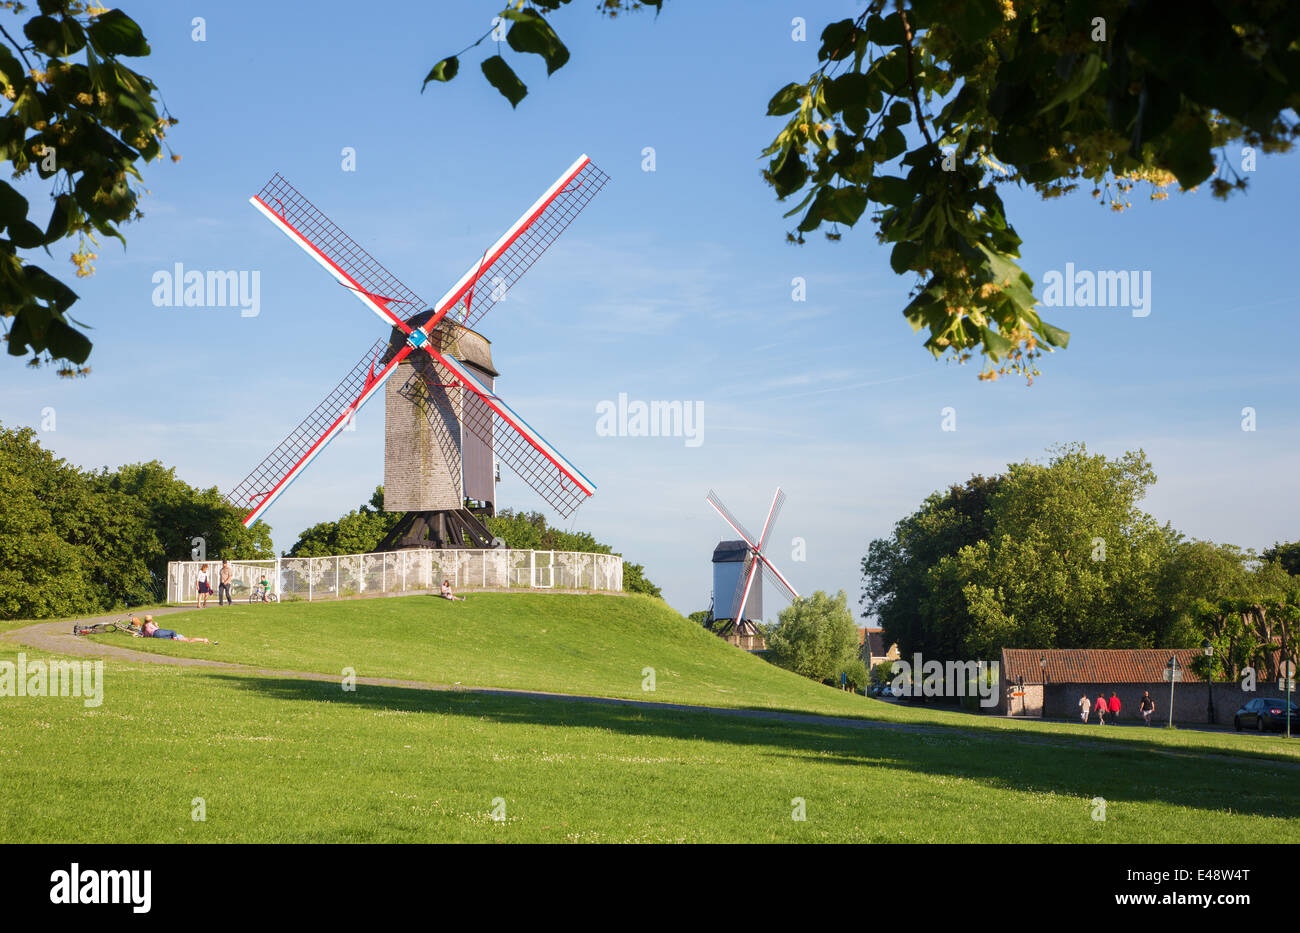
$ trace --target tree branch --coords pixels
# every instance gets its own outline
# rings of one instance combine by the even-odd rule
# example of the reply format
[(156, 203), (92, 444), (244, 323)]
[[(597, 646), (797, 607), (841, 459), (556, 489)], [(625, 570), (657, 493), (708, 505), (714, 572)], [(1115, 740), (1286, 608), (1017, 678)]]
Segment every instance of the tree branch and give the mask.
[(932, 145), (933, 141), (926, 126), (921, 107), (915, 81), (914, 61), (912, 44), (913, 34), (902, 0), (898, 1), (898, 9), (904, 29), (905, 46), (907, 57), (907, 77), (910, 94), (914, 109), (917, 123), (927, 144)]

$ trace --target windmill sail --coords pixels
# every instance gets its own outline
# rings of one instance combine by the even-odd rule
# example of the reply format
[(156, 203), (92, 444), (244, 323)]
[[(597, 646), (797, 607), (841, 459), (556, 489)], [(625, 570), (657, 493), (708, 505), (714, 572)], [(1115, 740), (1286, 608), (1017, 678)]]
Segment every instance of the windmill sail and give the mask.
[(466, 367), (454, 358), (430, 349), (429, 354), (436, 359), (440, 381), (458, 383), (462, 388), (461, 423), (495, 451), (496, 458), (504, 463), (560, 514), (566, 518), (596, 490), (596, 486), (500, 398), (489, 389)]
[(386, 364), (381, 361), (388, 344), (386, 340), (379, 340), (312, 412), (240, 483), (225, 498), (236, 508), (250, 510), (242, 522), (249, 527), (288, 487), (292, 482), (348, 423), (362, 406), (381, 388), (411, 350), (405, 349)]

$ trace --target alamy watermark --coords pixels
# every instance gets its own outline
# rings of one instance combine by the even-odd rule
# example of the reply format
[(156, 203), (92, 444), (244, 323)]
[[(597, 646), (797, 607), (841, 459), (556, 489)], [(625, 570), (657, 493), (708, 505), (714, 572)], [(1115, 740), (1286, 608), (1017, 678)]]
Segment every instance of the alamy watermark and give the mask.
[(155, 287), (152, 294), (152, 302), (155, 307), (179, 307), (213, 309), (224, 308), (238, 308), (242, 317), (257, 317), (260, 312), (260, 270), (186, 270), (182, 263), (176, 262), (172, 270), (157, 270), (151, 280)]
[(653, 401), (629, 400), (627, 393), (619, 393), (617, 401), (603, 400), (597, 403), (595, 410), (597, 415), (596, 434), (602, 437), (682, 437), (686, 447), (699, 447), (703, 442), (703, 401)]
[(891, 670), (895, 676), (891, 682), (891, 688), (896, 696), (933, 697), (978, 697), (980, 705), (987, 708), (998, 704), (998, 663), (985, 661), (923, 660), (921, 653), (915, 653), (911, 662), (899, 659), (893, 662)]
[(1047, 307), (1109, 308), (1130, 309), (1133, 317), (1146, 317), (1151, 313), (1152, 285), (1152, 274), (1150, 270), (1076, 270), (1073, 263), (1066, 263), (1064, 272), (1057, 270), (1048, 270), (1043, 277), (1044, 290), (1042, 304)]
[(100, 707), (103, 700), (103, 661), (54, 659), (28, 661), (25, 652), (18, 652), (17, 662), (0, 661), (0, 698), (27, 697), (81, 697), (86, 708)]

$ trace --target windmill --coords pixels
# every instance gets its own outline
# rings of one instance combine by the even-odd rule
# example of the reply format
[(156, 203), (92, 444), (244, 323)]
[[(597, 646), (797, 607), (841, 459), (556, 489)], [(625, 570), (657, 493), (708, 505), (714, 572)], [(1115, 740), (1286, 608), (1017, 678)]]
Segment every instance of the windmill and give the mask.
[[(765, 642), (754, 620), (762, 619), (763, 569), (768, 568), (779, 584), (777, 590), (783, 597), (798, 598), (798, 594), (766, 555), (765, 548), (777, 516), (786, 496), (778, 486), (760, 537), (756, 539), (721, 501), (712, 489), (705, 499), (741, 538), (719, 542), (713, 555), (714, 596), (713, 617), (726, 623), (718, 632), (730, 642), (751, 650), (766, 648)], [(727, 594), (731, 602), (722, 602)]]
[(565, 518), (597, 488), (495, 393), (490, 344), (473, 328), (604, 186), (609, 178), (584, 155), (576, 160), (436, 303), (429, 304), (411, 291), (278, 174), (249, 202), (390, 328), (310, 414), (225, 498), (246, 512), (245, 527), (256, 521), (339, 433), (349, 426), (357, 411), (380, 390), (385, 389), (385, 510), (407, 513), (381, 547), (490, 547), (492, 537), (477, 516), (465, 507), (467, 499), (485, 503), (489, 513), (495, 505), (495, 461), (503, 462)]

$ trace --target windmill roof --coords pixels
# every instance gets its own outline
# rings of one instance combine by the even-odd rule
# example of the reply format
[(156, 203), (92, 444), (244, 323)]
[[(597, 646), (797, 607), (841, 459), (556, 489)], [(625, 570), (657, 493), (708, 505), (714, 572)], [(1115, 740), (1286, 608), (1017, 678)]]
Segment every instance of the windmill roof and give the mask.
[(714, 549), (712, 560), (714, 563), (725, 562), (738, 562), (744, 560), (749, 548), (743, 540), (730, 540), (720, 542)]

